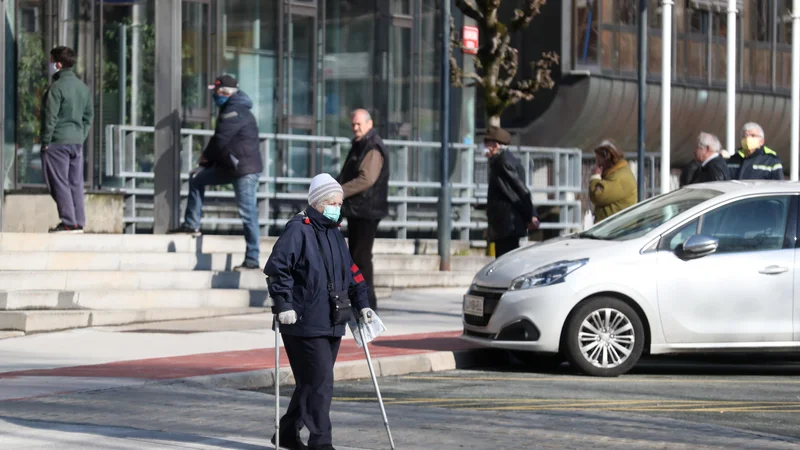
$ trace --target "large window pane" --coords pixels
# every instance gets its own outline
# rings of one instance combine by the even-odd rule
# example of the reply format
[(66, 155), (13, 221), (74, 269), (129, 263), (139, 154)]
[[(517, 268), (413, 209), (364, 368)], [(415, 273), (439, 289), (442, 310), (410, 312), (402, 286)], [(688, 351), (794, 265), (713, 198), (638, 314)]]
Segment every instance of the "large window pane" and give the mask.
[[(103, 68), (103, 114), (95, 119), (95, 135), (100, 141), (99, 148), (105, 150), (106, 146), (104, 131), (107, 125), (114, 124), (141, 126), (154, 126), (154, 106), (155, 102), (154, 79), (155, 55), (154, 0), (146, 0), (133, 5), (105, 4), (104, 11)], [(153, 141), (153, 133), (127, 133), (125, 137), (123, 159), (125, 171), (143, 171), (151, 170), (154, 164)], [(103, 183), (107, 186), (117, 185), (120, 181), (104, 178)], [(135, 151), (135, 158), (128, 159)]]
[(290, 26), (288, 47), (289, 73), (290, 79), (288, 80), (290, 104), (290, 115), (299, 116), (312, 116), (314, 101), (313, 70), (316, 63), (314, 56), (315, 36), (314, 17), (298, 16), (293, 16)]
[(0, 189), (10, 188), (14, 180), (14, 157), (16, 138), (15, 120), (16, 116), (15, 88), (16, 82), (16, 58), (14, 37), (14, 26), (16, 21), (14, 15), (14, 4), (10, 2), (4, 2), (5, 9), (2, 13), (4, 29), (0, 32), (5, 32), (5, 70), (3, 83), (5, 83), (5, 113), (3, 126), (5, 141), (0, 149), (0, 158), (4, 159), (2, 165), (4, 182)]
[(208, 108), (210, 98), (207, 89), (211, 77), (208, 71), (209, 64), (208, 39), (209, 33), (208, 24), (209, 16), (208, 5), (199, 3), (186, 2), (182, 4), (182, 69), (183, 74), (182, 81), (182, 104), (185, 109), (190, 110), (201, 108)]
[(241, 88), (254, 102), (253, 113), (258, 121), (260, 132), (274, 132), (276, 128), (277, 46), (278, 18), (278, 0), (222, 0), (223, 45), (221, 63), (221, 72), (233, 75), (238, 79)]
[[(422, 0), (422, 17), (414, 22), (420, 27), (420, 63), (419, 94), (417, 98), (419, 115), (417, 119), (419, 126), (419, 139), (425, 141), (436, 141), (439, 136), (439, 121), (438, 114), (440, 107), (439, 103), (440, 93), (440, 57), (441, 53), (438, 22), (439, 12), (437, 7), (440, 2), (433, 0)], [(480, 110), (478, 102), (482, 93), (478, 90), (476, 94), (476, 110)], [(483, 122), (483, 118), (478, 118), (478, 122)]]
[(411, 139), (411, 134), (411, 32), (411, 28), (404, 28), (394, 27), (391, 31), (390, 39), (389, 96), (389, 139)]
[(598, 1), (578, 0), (575, 4), (575, 11), (574, 15), (575, 19), (574, 48), (575, 60), (577, 65), (593, 65), (598, 63)]
[(351, 136), (349, 111), (359, 108), (370, 108), (372, 104), (373, 54), (374, 50), (375, 16), (374, 3), (352, 0), (326, 0), (326, 32), (324, 65), (325, 87), (325, 134), (339, 136)]

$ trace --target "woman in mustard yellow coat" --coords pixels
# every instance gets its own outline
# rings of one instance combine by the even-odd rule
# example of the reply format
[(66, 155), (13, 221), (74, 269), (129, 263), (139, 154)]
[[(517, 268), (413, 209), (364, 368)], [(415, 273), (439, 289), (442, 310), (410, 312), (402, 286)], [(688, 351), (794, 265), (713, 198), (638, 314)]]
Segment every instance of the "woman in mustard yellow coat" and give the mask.
[(604, 140), (594, 150), (596, 158), (596, 165), (593, 169), (589, 185), (589, 197), (595, 208), (595, 224), (616, 213), (637, 203), (637, 182), (623, 154), (612, 140)]

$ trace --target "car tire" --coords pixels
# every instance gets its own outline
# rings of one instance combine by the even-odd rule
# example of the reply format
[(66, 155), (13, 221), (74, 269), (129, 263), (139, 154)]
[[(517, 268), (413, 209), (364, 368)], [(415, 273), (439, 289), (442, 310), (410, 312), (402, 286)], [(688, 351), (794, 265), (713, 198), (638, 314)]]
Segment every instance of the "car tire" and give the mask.
[(642, 321), (637, 312), (625, 302), (612, 297), (597, 297), (583, 303), (570, 317), (567, 323), (565, 341), (565, 354), (571, 366), (588, 375), (604, 377), (616, 377), (629, 371), (638, 361), (643, 351), (645, 338)]

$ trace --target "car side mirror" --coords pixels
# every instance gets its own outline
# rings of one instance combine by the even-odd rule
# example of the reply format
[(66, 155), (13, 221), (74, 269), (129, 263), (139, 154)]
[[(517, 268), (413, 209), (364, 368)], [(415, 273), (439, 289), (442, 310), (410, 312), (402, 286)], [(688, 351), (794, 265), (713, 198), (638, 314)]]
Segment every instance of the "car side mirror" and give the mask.
[(681, 256), (685, 259), (696, 259), (715, 253), (718, 248), (718, 240), (709, 236), (699, 235), (693, 235), (686, 240), (681, 246)]

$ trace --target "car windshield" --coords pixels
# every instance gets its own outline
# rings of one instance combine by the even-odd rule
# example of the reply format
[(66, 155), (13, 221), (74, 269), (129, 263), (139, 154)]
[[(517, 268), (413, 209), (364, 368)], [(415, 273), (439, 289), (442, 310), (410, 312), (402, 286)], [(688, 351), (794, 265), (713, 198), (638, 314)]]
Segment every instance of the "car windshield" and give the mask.
[(722, 194), (722, 192), (710, 189), (681, 189), (648, 200), (626, 210), (600, 223), (583, 233), (578, 234), (578, 238), (622, 241), (640, 237), (678, 215), (710, 199)]

